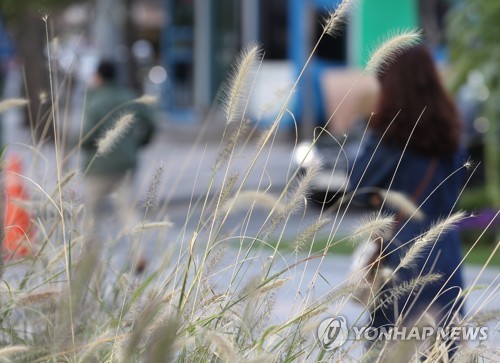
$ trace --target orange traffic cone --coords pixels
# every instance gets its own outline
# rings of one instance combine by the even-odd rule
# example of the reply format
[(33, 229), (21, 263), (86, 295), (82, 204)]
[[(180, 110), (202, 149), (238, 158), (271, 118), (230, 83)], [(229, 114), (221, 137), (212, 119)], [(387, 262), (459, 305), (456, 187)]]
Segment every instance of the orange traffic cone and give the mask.
[(10, 257), (7, 258), (27, 256), (31, 249), (30, 242), (32, 233), (31, 229), (30, 214), (16, 201), (23, 201), (28, 199), (23, 183), (22, 179), (19, 175), (22, 171), (22, 163), (20, 158), (14, 156), (7, 159), (5, 167), (4, 179), (5, 187), (5, 208), (4, 231), (5, 235), (2, 247), (2, 253)]

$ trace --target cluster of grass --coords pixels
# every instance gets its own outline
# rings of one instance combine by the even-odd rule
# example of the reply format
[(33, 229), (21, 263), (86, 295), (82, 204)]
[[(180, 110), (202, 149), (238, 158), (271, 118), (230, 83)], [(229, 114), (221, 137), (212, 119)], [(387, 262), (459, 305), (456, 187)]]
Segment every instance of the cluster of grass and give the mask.
[[(220, 145), (220, 152), (204, 195), (194, 197), (175, 243), (164, 245), (171, 225), (168, 221), (147, 219), (153, 208), (164, 209), (169, 205), (156, 206), (158, 186), (162, 176), (161, 166), (151, 182), (146, 202), (142, 206), (143, 217), (134, 223), (123, 221), (108, 228), (105, 235), (91, 228), (85, 205), (75, 197), (74, 189), (81, 185), (84, 175), (69, 169), (68, 155), (78, 154), (78, 149), (67, 151), (62, 148), (61, 115), (58, 111), (59, 90), (52, 86), (52, 113), (48, 117), (54, 129), (57, 181), (53, 186), (46, 180), (23, 177), (35, 197), (22, 205), (31, 211), (34, 230), (33, 254), (28, 258), (12, 259), (5, 255), (1, 271), (0, 320), (0, 360), (20, 362), (282, 362), (305, 361), (403, 361), (423, 357), (430, 362), (447, 360), (449, 343), (432, 339), (409, 350), (407, 346), (378, 346), (353, 356), (365, 343), (361, 341), (333, 351), (323, 350), (315, 334), (321, 315), (328, 311), (334, 315), (367, 287), (365, 279), (349, 279), (322, 296), (315, 295), (314, 287), (327, 255), (341, 249), (350, 249), (348, 240), (369, 240), (371, 236), (380, 235), (394, 223), (394, 216), (379, 214), (356, 227), (348, 238), (340, 238), (333, 229), (327, 239), (316, 238), (318, 231), (327, 224), (336, 225), (342, 221), (349, 207), (351, 194), (344, 194), (338, 207), (321, 215), (289, 244), (282, 236), (290, 217), (305, 208), (309, 186), (318, 169), (312, 167), (304, 176), (291, 168), (289, 181), (277, 196), (266, 191), (263, 173), (261, 189), (247, 191), (246, 183), (258, 159), (272, 157), (272, 145), (282, 117), (287, 111), (287, 105), (302, 76), (298, 77), (274, 122), (255, 143), (244, 137), (248, 123), (245, 112), (252, 84), (262, 58), (259, 47), (249, 47), (241, 56), (228, 83), (224, 101), (227, 123)], [(307, 271), (311, 258), (319, 261), (310, 281), (304, 281), (300, 273), (293, 282), (294, 296), (290, 315), (278, 321), (272, 317), (273, 307), (282, 303), (277, 297), (279, 288), (292, 285), (289, 272), (292, 268)], [(368, 68), (377, 69), (392, 56), (418, 39), (418, 33), (409, 30), (385, 42), (374, 54)], [(138, 275), (136, 269), (143, 245), (152, 232), (162, 249), (156, 252), (159, 264)], [(440, 222), (420, 237), (431, 245), (443, 231), (454, 227), (466, 214), (457, 212)], [(247, 236), (245, 226), (255, 207), (266, 207), (269, 212), (259, 231)], [(350, 1), (345, 1), (326, 21), (322, 37), (335, 31), (348, 12)], [(231, 168), (236, 149), (241, 147), (254, 155), (244, 171), (234, 174)], [(498, 319), (498, 312), (479, 311), (456, 322), (465, 325)], [(229, 233), (223, 228), (230, 215), (242, 205), (248, 211), (240, 226)], [(393, 199), (408, 216), (418, 216), (419, 208), (401, 200), (400, 196), (384, 191), (382, 195), (389, 202)], [(122, 119), (100, 142), (100, 153), (124, 134)], [(462, 360), (491, 354), (489, 346), (462, 348), (459, 355)], [(433, 276), (423, 276), (409, 285), (396, 286), (393, 298), (399, 290), (412, 291), (432, 280)], [(398, 268), (405, 268), (422, 252), (420, 243), (410, 249)], [(366, 307), (384, 303), (378, 291), (370, 291)], [(33, 164), (43, 157), (39, 142), (27, 147), (34, 152)], [(224, 186), (215, 193), (215, 175), (224, 175)], [(21, 105), (16, 100), (2, 101), (0, 110)], [(259, 274), (248, 273), (250, 264), (259, 264)], [(239, 245), (229, 256), (225, 247), (229, 243)], [(495, 290), (483, 298), (485, 304), (495, 297)], [(284, 266), (277, 262), (283, 257), (294, 264)], [(281, 250), (284, 245), (293, 245), (291, 252)], [(462, 292), (465, 298), (473, 289)], [(146, 102), (141, 98), (132, 102)]]

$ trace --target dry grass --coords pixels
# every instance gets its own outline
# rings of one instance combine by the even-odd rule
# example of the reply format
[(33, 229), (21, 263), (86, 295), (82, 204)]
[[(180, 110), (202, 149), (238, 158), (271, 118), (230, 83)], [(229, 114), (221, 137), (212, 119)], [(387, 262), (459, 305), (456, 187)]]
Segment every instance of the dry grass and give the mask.
[[(224, 156), (219, 158), (207, 183), (206, 194), (193, 197), (185, 223), (172, 243), (165, 247), (168, 233), (174, 226), (167, 220), (151, 221), (146, 218), (149, 210), (161, 201), (158, 196), (163, 167), (158, 168), (150, 185), (143, 218), (130, 225), (109, 225), (105, 235), (90, 229), (85, 222), (85, 206), (71, 193), (71, 186), (80, 186), (85, 173), (70, 172), (53, 185), (46, 180), (24, 179), (35, 192), (31, 214), (37, 242), (34, 254), (23, 259), (5, 261), (0, 309), (0, 360), (23, 362), (120, 362), (201, 361), (228, 362), (357, 361), (362, 355), (363, 342), (352, 342), (342, 351), (329, 352), (321, 349), (313, 333), (324, 314), (341, 311), (358, 292), (365, 280), (346, 281), (318, 296), (315, 286), (324, 278), (321, 272), (337, 266), (327, 266), (329, 249), (334, 244), (390, 237), (395, 219), (380, 212), (360, 222), (347, 237), (338, 236), (336, 226), (343, 221), (353, 195), (345, 193), (334, 211), (321, 211), (316, 221), (304, 227), (293, 243), (293, 251), (282, 253), (279, 247), (292, 215), (304, 213), (311, 182), (318, 170), (312, 169), (300, 179), (298, 170), (292, 170), (284, 188), (275, 195), (264, 189), (248, 190), (246, 184), (267, 144), (272, 158), (273, 138), (283, 114), (283, 110), (253, 151), (246, 170), (241, 174), (230, 171), (235, 149), (241, 145), (239, 126), (229, 145), (222, 134), (220, 149)], [(243, 53), (228, 83), (225, 105), (227, 125), (238, 120), (244, 121), (252, 80), (261, 58), (260, 49), (253, 47)], [(436, 283), (442, 276), (428, 275), (392, 287), (384, 292), (371, 290), (369, 305), (386, 304), (424, 285)], [(411, 265), (411, 259), (423, 252), (424, 242), (432, 242), (464, 216), (455, 213), (423, 233), (402, 261), (400, 269)], [(415, 40), (416, 32), (391, 40), (376, 52), (368, 68), (377, 68), (400, 49)], [(156, 250), (158, 264), (137, 274), (136, 264), (141, 243), (156, 243), (164, 248)], [(100, 142), (100, 154), (105, 154), (131, 125), (132, 115), (124, 115)], [(351, 2), (345, 1), (326, 23), (324, 33), (334, 33), (338, 21), (343, 21)], [(385, 193), (384, 197), (393, 208), (405, 209), (406, 215), (417, 216), (418, 207), (408, 205), (403, 198)], [(266, 217), (256, 234), (247, 234), (247, 223), (257, 208), (265, 211)], [(67, 163), (80, 150), (66, 150), (56, 147), (58, 170), (70, 170)], [(318, 231), (331, 224), (327, 243), (320, 253), (313, 252)], [(498, 321), (498, 313), (479, 310), (466, 321), (485, 319)], [(463, 357), (489, 355), (491, 348), (462, 350)], [(236, 228), (225, 229), (229, 216), (244, 213)], [(425, 348), (434, 355), (443, 359), (442, 343)], [(30, 146), (34, 151), (34, 163), (40, 162), (42, 152), (36, 143)], [(274, 316), (275, 309), (286, 306), (290, 313), (284, 318)], [(224, 247), (232, 241), (239, 247), (227, 258)], [(222, 176), (222, 189), (213, 196), (216, 176)], [(498, 292), (495, 287), (483, 296), (485, 302), (495, 298)], [(382, 350), (366, 352), (365, 357), (383, 358)], [(0, 107), (13, 107), (27, 103), (4, 101)], [(157, 101), (149, 96), (133, 101), (148, 104)], [(381, 285), (393, 280), (395, 271), (389, 271)], [(270, 243), (270, 238), (274, 238), (271, 255), (262, 247)], [(168, 213), (170, 207), (167, 201), (157, 209)], [(54, 128), (59, 132), (60, 123), (54, 120)], [(121, 250), (118, 263), (112, 258)], [(251, 140), (245, 140), (244, 145), (252, 148)], [(52, 95), (52, 102), (60, 98)], [(305, 277), (312, 270), (312, 278)]]

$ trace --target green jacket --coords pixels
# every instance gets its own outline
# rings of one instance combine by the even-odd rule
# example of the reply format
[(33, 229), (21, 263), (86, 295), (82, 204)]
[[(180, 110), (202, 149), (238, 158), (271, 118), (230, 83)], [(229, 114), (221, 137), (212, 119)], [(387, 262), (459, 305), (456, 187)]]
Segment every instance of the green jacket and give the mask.
[[(155, 131), (155, 125), (152, 112), (146, 105), (132, 101), (137, 97), (129, 90), (111, 83), (106, 83), (101, 86), (88, 92), (84, 117), (83, 134), (82, 132), (83, 141), (82, 145), (84, 160), (84, 171), (91, 162), (87, 172), (88, 175), (114, 174), (135, 169), (137, 164), (139, 148), (149, 143)], [(97, 150), (97, 142), (108, 130), (113, 128), (117, 120), (123, 115), (129, 113), (134, 113), (134, 124), (122, 137), (118, 139), (114, 148), (104, 156), (95, 157)]]

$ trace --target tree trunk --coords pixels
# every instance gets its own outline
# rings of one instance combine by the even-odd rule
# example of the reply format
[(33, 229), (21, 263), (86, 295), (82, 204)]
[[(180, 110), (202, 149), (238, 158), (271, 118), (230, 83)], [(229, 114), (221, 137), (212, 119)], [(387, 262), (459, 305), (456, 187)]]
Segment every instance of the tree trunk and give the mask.
[(33, 10), (27, 10), (22, 23), (17, 26), (15, 39), (18, 49), (19, 56), (25, 79), (25, 83), (24, 88), (26, 97), (29, 101), (29, 105), (25, 119), (25, 126), (35, 127), (36, 134), (40, 138), (43, 134), (46, 128), (49, 136), (52, 132), (50, 125), (51, 120), (50, 109), (50, 100), (44, 103), (41, 100), (40, 96), (43, 91), (50, 95), (49, 71), (46, 66), (47, 62), (45, 53), (46, 45), (45, 24), (38, 12)]

